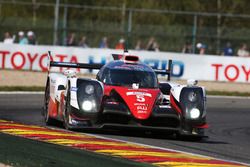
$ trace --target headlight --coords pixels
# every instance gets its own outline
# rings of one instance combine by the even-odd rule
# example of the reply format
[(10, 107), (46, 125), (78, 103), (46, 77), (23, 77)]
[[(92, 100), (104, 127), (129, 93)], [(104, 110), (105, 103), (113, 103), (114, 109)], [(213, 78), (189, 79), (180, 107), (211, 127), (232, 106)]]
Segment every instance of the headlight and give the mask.
[(194, 108), (190, 110), (190, 118), (193, 119), (197, 119), (200, 115), (200, 110), (196, 108)]
[(197, 100), (197, 94), (196, 93), (192, 91), (192, 93), (191, 91), (188, 95), (188, 100), (191, 102), (196, 102)]
[(93, 103), (91, 101), (87, 100), (83, 102), (82, 105), (82, 109), (85, 111), (91, 111), (93, 107)]
[(90, 95), (91, 94), (95, 93), (94, 92), (94, 86), (92, 85), (87, 85), (85, 88), (85, 92)]

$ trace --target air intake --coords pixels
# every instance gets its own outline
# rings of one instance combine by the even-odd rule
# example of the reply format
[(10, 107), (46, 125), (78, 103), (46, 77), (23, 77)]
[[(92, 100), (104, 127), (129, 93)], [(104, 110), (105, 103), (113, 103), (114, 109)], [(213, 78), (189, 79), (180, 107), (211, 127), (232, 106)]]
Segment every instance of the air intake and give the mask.
[(137, 56), (127, 55), (127, 57), (126, 55), (124, 59), (125, 63), (137, 63), (139, 61), (139, 57)]

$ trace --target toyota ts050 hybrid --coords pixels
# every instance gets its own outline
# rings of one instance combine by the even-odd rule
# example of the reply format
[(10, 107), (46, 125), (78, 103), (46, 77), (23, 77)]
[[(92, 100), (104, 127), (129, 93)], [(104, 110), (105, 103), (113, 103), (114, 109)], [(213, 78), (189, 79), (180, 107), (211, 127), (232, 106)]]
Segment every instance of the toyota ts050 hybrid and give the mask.
[[(180, 135), (189, 135), (199, 137), (204, 136), (204, 129), (207, 128), (206, 119), (206, 100), (205, 89), (196, 85), (196, 80), (188, 80), (187, 85), (176, 84), (169, 81), (172, 61), (170, 59), (167, 70), (154, 70), (149, 66), (139, 61), (139, 57), (127, 54), (129, 53), (125, 51), (123, 55), (113, 55), (115, 60), (104, 65), (100, 64), (90, 64), (61, 62), (49, 61), (49, 67), (64, 67), (68, 69), (62, 73), (48, 72), (48, 76), (45, 93), (43, 114), (47, 125), (56, 120), (62, 121), (66, 129), (85, 128), (139, 128), (142, 130), (154, 130), (173, 131)], [(95, 79), (77, 77), (75, 72), (72, 68), (98, 69), (99, 71)], [(168, 75), (168, 81), (162, 82), (158, 82), (157, 74)]]

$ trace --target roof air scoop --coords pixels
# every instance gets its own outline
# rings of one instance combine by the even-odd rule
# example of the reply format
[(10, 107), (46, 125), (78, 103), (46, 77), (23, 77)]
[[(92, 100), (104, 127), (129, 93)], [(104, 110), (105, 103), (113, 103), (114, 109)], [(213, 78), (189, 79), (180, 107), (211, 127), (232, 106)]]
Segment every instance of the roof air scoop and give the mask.
[(126, 52), (125, 50), (124, 55), (124, 59), (125, 63), (132, 63), (133, 64), (138, 63), (139, 59), (139, 57), (138, 56), (130, 55), (127, 50)]
[(116, 60), (124, 60), (125, 63), (132, 63), (130, 64), (138, 63), (139, 59), (139, 58), (138, 56), (130, 55), (126, 49), (123, 54), (112, 54), (113, 59)]
[(128, 62), (137, 63), (139, 61), (139, 57), (138, 56), (128, 55), (129, 56), (125, 56), (125, 61)]

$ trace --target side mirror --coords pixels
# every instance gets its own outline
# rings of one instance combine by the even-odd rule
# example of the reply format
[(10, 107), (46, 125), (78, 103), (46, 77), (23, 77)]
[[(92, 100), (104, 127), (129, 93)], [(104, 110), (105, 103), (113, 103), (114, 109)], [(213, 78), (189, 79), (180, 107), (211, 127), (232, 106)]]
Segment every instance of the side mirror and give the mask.
[(192, 79), (188, 79), (187, 81), (187, 85), (188, 87), (195, 86), (198, 84), (198, 80)]
[(70, 70), (66, 70), (62, 73), (69, 78), (77, 77), (76, 76), (76, 71), (72, 70), (68, 69)]

